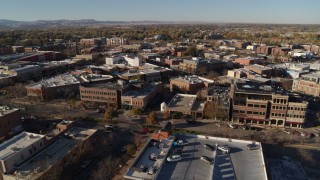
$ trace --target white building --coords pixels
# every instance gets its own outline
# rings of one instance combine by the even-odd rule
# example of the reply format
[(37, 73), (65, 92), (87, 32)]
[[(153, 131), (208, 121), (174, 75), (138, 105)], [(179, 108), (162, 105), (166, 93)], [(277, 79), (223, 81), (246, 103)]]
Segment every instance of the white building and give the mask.
[(118, 64), (118, 63), (122, 58), (123, 60), (122, 56), (113, 56), (111, 57), (106, 57), (105, 60), (106, 63), (104, 64), (111, 65)]
[(32, 133), (24, 132), (23, 132), (18, 135), (17, 135), (1, 144), (0, 145), (0, 171), (3, 173), (10, 173), (13, 171), (26, 160), (35, 155), (44, 148), (44, 136), (42, 135)]
[(128, 56), (124, 56), (125, 60), (127, 61), (129, 65), (134, 66), (140, 66), (142, 62), (141, 59), (137, 58), (139, 57), (135, 57), (133, 58)]

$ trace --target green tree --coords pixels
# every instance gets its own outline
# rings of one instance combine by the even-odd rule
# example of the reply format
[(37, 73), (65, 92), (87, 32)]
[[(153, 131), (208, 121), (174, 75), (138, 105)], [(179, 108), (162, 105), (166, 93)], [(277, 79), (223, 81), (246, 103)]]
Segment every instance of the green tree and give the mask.
[(150, 125), (153, 125), (157, 123), (157, 117), (155, 112), (150, 112), (148, 116), (146, 118), (146, 123)]
[(190, 56), (195, 57), (197, 56), (197, 51), (196, 46), (189, 46), (191, 47), (187, 47), (189, 48), (187, 49), (185, 54)]
[(108, 122), (108, 121), (112, 121), (113, 118), (118, 117), (118, 113), (117, 113), (116, 109), (115, 109), (112, 107), (108, 107), (105, 113), (104, 114), (104, 120)]

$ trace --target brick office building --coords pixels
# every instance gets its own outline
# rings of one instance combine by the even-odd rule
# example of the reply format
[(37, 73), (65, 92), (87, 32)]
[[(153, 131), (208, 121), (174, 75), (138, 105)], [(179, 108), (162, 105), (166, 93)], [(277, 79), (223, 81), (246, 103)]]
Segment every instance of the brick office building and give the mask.
[(118, 81), (117, 83), (110, 83), (112, 82), (100, 84), (95, 84), (81, 85), (80, 88), (80, 96), (81, 100), (85, 105), (89, 106), (93, 104), (100, 105), (108, 105), (113, 106), (118, 108), (121, 107), (121, 95), (124, 94), (129, 91), (131, 87), (127, 84), (122, 81)]
[(288, 95), (281, 92), (277, 92), (269, 86), (262, 86), (255, 84), (232, 84), (231, 87), (230, 95), (232, 98), (233, 111), (232, 114), (232, 121), (235, 122), (249, 124), (262, 125), (280, 127), (294, 127), (301, 128), (304, 123), (305, 123), (306, 117), (305, 117), (308, 105), (308, 102), (293, 102)]

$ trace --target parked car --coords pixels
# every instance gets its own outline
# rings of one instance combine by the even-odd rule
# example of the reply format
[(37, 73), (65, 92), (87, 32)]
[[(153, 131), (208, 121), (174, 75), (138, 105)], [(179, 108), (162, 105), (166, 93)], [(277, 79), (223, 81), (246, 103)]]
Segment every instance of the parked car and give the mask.
[(229, 152), (230, 154), (230, 148), (225, 145), (226, 146), (218, 146), (218, 149), (223, 152), (228, 154)]
[(214, 163), (206, 156), (201, 156), (200, 159), (210, 165)]
[(260, 146), (256, 144), (248, 144), (247, 147), (249, 150), (253, 150), (260, 149)]
[(176, 162), (181, 160), (181, 156), (179, 155), (174, 155), (170, 157), (167, 157), (167, 161), (170, 162)]
[(140, 168), (142, 172), (147, 172), (148, 168), (147, 166), (143, 165), (141, 165)]
[(81, 168), (85, 168), (90, 164), (92, 160), (86, 160), (81, 163)]
[(175, 142), (177, 143), (176, 144), (179, 146), (184, 146), (190, 144), (187, 142), (182, 141), (184, 140), (179, 140)]
[(205, 148), (211, 151), (214, 151), (214, 147), (209, 144), (204, 144), (204, 148)]
[(236, 126), (232, 124), (228, 124), (229, 127), (233, 129), (237, 128), (236, 127)]
[(292, 133), (288, 130), (284, 130), (283, 132), (290, 135)]
[(156, 153), (152, 153), (149, 157), (150, 160), (156, 161), (157, 159), (157, 154)]
[(155, 168), (157, 167), (151, 166), (148, 171), (149, 176), (150, 175), (154, 175), (157, 169)]
[(315, 137), (319, 137), (319, 133), (317, 132), (313, 132), (313, 133)]
[(126, 146), (122, 146), (120, 150), (122, 152), (128, 151), (127, 150)]
[(241, 129), (244, 130), (249, 130), (249, 127), (247, 126), (242, 126)]
[(179, 148), (175, 148), (173, 151), (173, 154), (181, 154), (183, 152), (183, 148), (182, 147), (177, 147)]
[(151, 131), (146, 128), (143, 128), (141, 131), (142, 134), (146, 134), (150, 132)]

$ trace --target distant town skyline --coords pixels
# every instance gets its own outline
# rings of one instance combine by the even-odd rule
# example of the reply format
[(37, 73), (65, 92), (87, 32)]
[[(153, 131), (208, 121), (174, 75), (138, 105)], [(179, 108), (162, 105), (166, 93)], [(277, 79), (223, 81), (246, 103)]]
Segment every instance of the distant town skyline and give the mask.
[(0, 19), (5, 19), (23, 21), (48, 20), (69, 19), (69, 20), (92, 19), (103, 21), (143, 21), (147, 20), (158, 21), (200, 21), (211, 22), (234, 23), (275, 23), (298, 24), (320, 24), (320, 13), (319, 9), (320, 5), (320, 0), (308, 0), (304, 1), (298, 0), (283, 0), (279, 1), (275, 0), (264, 1), (248, 0), (235, 1), (229, 0), (200, 0), (196, 1), (192, 0), (164, 0), (160, 1), (144, 0), (111, 0), (105, 1), (93, 0), (89, 1), (79, 0), (57, 0), (53, 1), (47, 0), (32, 0), (28, 1), (22, 0), (17, 0), (13, 2), (9, 1), (1, 2), (0, 11)]

